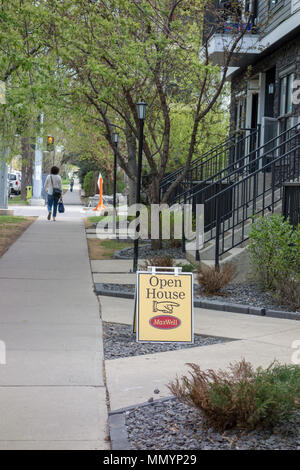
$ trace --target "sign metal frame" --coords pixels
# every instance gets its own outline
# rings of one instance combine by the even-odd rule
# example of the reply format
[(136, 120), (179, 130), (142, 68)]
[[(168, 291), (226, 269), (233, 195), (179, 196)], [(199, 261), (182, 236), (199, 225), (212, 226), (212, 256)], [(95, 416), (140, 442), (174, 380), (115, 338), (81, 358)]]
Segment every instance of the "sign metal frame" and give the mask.
[[(184, 344), (194, 344), (194, 310), (193, 273), (191, 272), (182, 272), (182, 267), (163, 267), (149, 266), (147, 271), (137, 271), (137, 280), (135, 294), (134, 316), (133, 321), (133, 332), (136, 333), (136, 341), (140, 343), (165, 343), (169, 344), (173, 343)], [(189, 276), (191, 279), (191, 341), (181, 341), (147, 340), (143, 340), (139, 339), (139, 306), (140, 296), (139, 275), (141, 274), (156, 275), (160, 275), (173, 274), (175, 277), (179, 275)]]

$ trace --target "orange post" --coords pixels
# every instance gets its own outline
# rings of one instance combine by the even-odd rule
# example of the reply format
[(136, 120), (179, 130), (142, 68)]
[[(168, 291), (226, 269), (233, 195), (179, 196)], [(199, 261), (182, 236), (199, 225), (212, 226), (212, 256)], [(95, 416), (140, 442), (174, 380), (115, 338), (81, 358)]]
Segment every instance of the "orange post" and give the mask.
[(106, 208), (105, 207), (103, 204), (103, 179), (101, 175), (100, 174), (98, 182), (99, 186), (99, 202), (97, 206), (92, 210), (96, 211), (100, 211)]

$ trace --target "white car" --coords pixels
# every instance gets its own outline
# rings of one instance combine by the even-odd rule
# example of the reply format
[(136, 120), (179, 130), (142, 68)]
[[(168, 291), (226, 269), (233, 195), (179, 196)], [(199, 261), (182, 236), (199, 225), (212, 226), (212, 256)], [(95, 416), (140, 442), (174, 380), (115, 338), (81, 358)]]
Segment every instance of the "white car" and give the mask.
[(21, 192), (21, 179), (19, 174), (15, 173), (8, 173), (8, 179), (10, 191), (13, 194), (20, 194)]

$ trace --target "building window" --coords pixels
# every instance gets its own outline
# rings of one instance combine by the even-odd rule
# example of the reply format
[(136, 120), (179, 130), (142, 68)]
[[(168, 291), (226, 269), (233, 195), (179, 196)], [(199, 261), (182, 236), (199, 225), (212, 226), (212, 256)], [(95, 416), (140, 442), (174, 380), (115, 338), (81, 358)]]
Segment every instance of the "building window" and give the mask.
[(270, 9), (280, 4), (281, 2), (282, 4), (282, 0), (269, 0), (269, 5)]
[(293, 89), (294, 73), (285, 76), (280, 79), (280, 108), (279, 112), (280, 116), (284, 116), (283, 115), (292, 113), (292, 97)]

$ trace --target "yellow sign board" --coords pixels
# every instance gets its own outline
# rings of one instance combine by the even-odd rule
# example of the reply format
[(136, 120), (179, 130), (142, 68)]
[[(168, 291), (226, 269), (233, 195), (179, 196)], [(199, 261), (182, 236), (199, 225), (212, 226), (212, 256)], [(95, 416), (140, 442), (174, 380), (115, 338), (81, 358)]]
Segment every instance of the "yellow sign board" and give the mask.
[(193, 273), (182, 273), (180, 268), (173, 268), (173, 272), (158, 271), (160, 268), (153, 268), (149, 267), (149, 271), (137, 273), (136, 319), (136, 333), (138, 342), (169, 342), (194, 343), (193, 326)]

